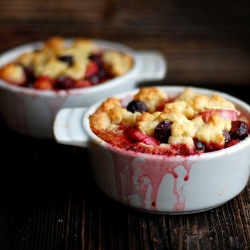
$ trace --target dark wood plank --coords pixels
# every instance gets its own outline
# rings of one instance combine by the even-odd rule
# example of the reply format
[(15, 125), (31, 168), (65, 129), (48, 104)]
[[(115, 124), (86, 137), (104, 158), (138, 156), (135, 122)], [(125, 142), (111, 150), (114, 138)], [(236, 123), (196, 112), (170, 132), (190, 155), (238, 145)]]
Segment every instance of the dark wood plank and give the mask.
[[(30, 162), (26, 159), (27, 166), (16, 166), (7, 170), (4, 178), (7, 182), (5, 189), (1, 189), (0, 216), (1, 220), (0, 235), (0, 245), (1, 249), (123, 249), (235, 249), (248, 248), (250, 240), (249, 225), (249, 211), (250, 201), (249, 184), (240, 195), (222, 206), (209, 211), (196, 214), (175, 216), (150, 214), (129, 209), (108, 198), (99, 191), (92, 179), (90, 170), (88, 165), (84, 166), (79, 165), (83, 156), (87, 159), (85, 150), (67, 146), (60, 146), (60, 151), (56, 152), (57, 145), (50, 141), (37, 143), (33, 140), (14, 135), (6, 129), (9, 134), (1, 136), (8, 147), (10, 143), (9, 138), (16, 138), (16, 144), (11, 146), (13, 151), (19, 149), (19, 156), (23, 155), (26, 150), (30, 158)], [(6, 149), (3, 154), (9, 161), (11, 167), (15, 160), (10, 158), (11, 153)], [(48, 160), (52, 163), (56, 162), (60, 165), (42, 166)], [(42, 162), (40, 166), (35, 159), (38, 155)], [(36, 149), (32, 148), (36, 145)]]

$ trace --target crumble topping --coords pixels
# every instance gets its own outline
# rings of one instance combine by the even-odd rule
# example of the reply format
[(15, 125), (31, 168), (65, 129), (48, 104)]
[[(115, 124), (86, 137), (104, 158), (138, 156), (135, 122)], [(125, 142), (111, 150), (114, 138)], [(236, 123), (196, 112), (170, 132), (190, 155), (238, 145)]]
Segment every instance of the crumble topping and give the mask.
[(206, 111), (204, 110), (218, 107), (219, 109), (224, 108), (231, 109), (235, 110), (234, 104), (226, 100), (218, 95), (214, 95), (210, 97), (206, 95), (200, 95), (197, 93), (193, 93), (189, 88), (185, 88), (185, 89), (177, 98), (174, 102), (168, 103), (165, 106), (166, 109), (173, 109), (183, 114), (188, 118), (190, 119), (201, 112)]
[[(43, 46), (40, 50), (23, 53), (13, 61), (8, 63), (0, 68), (0, 78), (11, 84), (32, 88), (43, 89), (66, 89), (92, 86), (122, 75), (128, 72), (133, 66), (133, 58), (128, 54), (113, 50), (99, 50), (92, 39), (76, 38), (71, 45), (66, 46), (64, 39), (58, 36), (54, 36), (45, 41)], [(46, 88), (44, 83), (42, 82), (46, 82)]]
[[(193, 92), (190, 88), (186, 87), (183, 92), (173, 99), (168, 96), (168, 94), (155, 87), (146, 87), (141, 89), (133, 97), (132, 103), (139, 109), (129, 110), (129, 104), (126, 108), (122, 106), (123, 101), (113, 97), (106, 100), (100, 106), (89, 118), (92, 131), (98, 136), (111, 144), (131, 150), (143, 152), (166, 154), (173, 153), (170, 149), (174, 147), (182, 150), (174, 150), (175, 154), (193, 154), (205, 152), (209, 152), (231, 146), (238, 143), (249, 135), (249, 120), (245, 117), (241, 117), (239, 112), (233, 103), (216, 94), (209, 96)], [(235, 131), (236, 122), (240, 122), (237, 126), (244, 126), (240, 133), (245, 135), (237, 138)], [(146, 104), (147, 110), (140, 111), (140, 103)]]

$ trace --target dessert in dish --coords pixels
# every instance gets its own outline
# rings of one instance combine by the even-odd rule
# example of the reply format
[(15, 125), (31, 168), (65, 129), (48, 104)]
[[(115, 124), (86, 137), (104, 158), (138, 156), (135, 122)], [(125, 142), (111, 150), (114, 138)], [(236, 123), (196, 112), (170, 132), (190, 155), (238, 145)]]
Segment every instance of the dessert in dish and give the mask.
[(53, 37), (45, 41), (38, 41), (16, 47), (2, 53), (0, 57), (0, 112), (3, 119), (7, 126), (16, 132), (32, 137), (46, 139), (53, 139), (53, 123), (56, 113), (63, 108), (88, 107), (102, 99), (116, 94), (120, 92), (128, 91), (134, 89), (140, 82), (155, 81), (162, 80), (166, 73), (167, 67), (164, 56), (160, 52), (147, 50), (141, 51), (137, 51), (125, 45), (111, 41), (92, 39), (77, 38), (73, 39), (57, 37)]
[(77, 38), (70, 44), (65, 44), (65, 41), (62, 37), (54, 36), (45, 41), (43, 46), (40, 50), (36, 50), (24, 53), (19, 56), (14, 60), (4, 65), (0, 69), (0, 78), (8, 83), (29, 88), (44, 90), (55, 90), (81, 88), (88, 87), (100, 84), (126, 73), (133, 67), (133, 59), (129, 54), (110, 49), (108, 50), (100, 50), (91, 39)]
[(250, 139), (249, 132), (250, 106), (238, 99), (225, 93), (208, 89), (180, 86), (155, 86), (127, 91), (121, 91), (119, 95), (110, 95), (106, 97), (87, 108), (68, 108), (60, 110), (57, 114), (54, 124), (54, 133), (56, 141), (63, 144), (87, 148), (92, 171), (95, 182), (103, 193), (124, 205), (143, 211), (167, 214), (184, 214), (201, 212), (221, 205), (233, 198), (243, 190), (249, 180), (250, 164)]
[(146, 87), (141, 89), (133, 96), (129, 96), (122, 99), (111, 97), (102, 102), (98, 109), (89, 117), (91, 129), (97, 136), (107, 142), (112, 146), (124, 149), (128, 151), (164, 155), (192, 155), (215, 151), (232, 146), (239, 143), (249, 136), (249, 117), (244, 116), (231, 101), (229, 101), (217, 94), (210, 95), (200, 94), (187, 87), (177, 96), (170, 96), (165, 92), (155, 87)]

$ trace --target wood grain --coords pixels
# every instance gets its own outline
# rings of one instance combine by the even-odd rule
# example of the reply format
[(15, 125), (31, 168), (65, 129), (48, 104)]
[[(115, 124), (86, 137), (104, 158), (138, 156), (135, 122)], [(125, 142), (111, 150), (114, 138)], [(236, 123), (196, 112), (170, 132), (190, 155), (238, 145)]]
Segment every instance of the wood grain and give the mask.
[[(2, 159), (9, 164), (1, 174), (0, 227), (0, 249), (97, 249), (244, 249), (248, 249), (250, 245), (250, 183), (238, 196), (221, 206), (205, 212), (187, 215), (164, 215), (150, 214), (127, 208), (108, 198), (98, 189), (93, 181), (86, 151), (72, 146), (58, 145), (53, 141), (39, 141), (14, 134), (1, 123), (1, 130), (6, 132), (1, 134), (2, 141), (6, 147), (3, 152)], [(14, 160), (12, 152), (16, 152)], [(17, 164), (17, 158), (21, 165)]]

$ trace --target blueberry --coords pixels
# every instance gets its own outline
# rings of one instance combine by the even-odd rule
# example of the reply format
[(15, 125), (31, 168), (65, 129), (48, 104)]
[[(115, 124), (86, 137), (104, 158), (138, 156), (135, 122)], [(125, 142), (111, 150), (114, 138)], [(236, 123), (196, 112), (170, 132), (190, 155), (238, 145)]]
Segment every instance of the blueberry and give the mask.
[(89, 56), (89, 59), (95, 62), (99, 67), (103, 67), (103, 63), (101, 55), (95, 54), (93, 54)]
[(55, 88), (58, 89), (69, 89), (74, 87), (74, 81), (70, 78), (66, 76), (62, 76), (58, 78), (55, 84)]
[(248, 135), (248, 126), (245, 122), (237, 120), (238, 121), (232, 121), (231, 124), (231, 131), (230, 129), (229, 133), (232, 139), (241, 140), (245, 139)]
[(196, 139), (193, 140), (195, 147), (195, 149), (198, 151), (205, 151), (206, 148), (205, 143), (200, 141)]
[(141, 112), (147, 112), (148, 110), (148, 109), (145, 103), (140, 101), (131, 101), (127, 106), (127, 110), (133, 113), (136, 111), (143, 113)]
[(23, 69), (25, 73), (26, 79), (25, 87), (32, 88), (33, 85), (36, 78), (35, 79), (34, 71), (33, 67), (29, 66), (31, 67), (26, 67), (22, 65)]
[(171, 128), (172, 122), (168, 121), (170, 120), (166, 120), (162, 122), (157, 125), (154, 131), (154, 137), (162, 143), (168, 143), (168, 140), (171, 134)]
[(226, 131), (223, 131), (223, 135), (225, 139), (225, 143), (229, 142), (231, 139), (230, 133)]
[(98, 76), (99, 76), (101, 82), (102, 82), (109, 79), (113, 78), (113, 76), (108, 73), (103, 67), (100, 67), (98, 72)]
[(34, 71), (33, 67), (29, 66), (31, 67), (23, 67), (24, 71), (26, 76), (29, 81), (34, 81), (35, 79)]
[(70, 55), (65, 55), (58, 58), (58, 59), (64, 62), (68, 63), (69, 66), (72, 66), (73, 64), (73, 57)]

